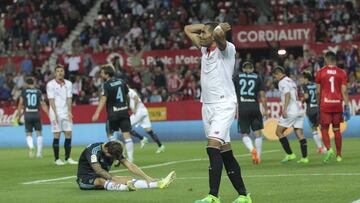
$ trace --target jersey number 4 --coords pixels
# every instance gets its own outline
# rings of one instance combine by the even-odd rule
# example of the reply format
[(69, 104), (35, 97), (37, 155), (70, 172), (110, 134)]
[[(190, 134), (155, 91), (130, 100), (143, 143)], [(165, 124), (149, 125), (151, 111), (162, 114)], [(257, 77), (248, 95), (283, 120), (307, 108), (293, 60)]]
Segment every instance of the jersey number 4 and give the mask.
[(30, 106), (36, 106), (37, 102), (37, 95), (35, 94), (28, 94), (26, 95), (27, 101), (27, 105)]
[[(239, 82), (240, 87), (241, 87), (240, 91), (240, 95), (244, 96), (248, 95), (249, 96), (253, 96), (255, 95), (254, 91), (255, 85), (255, 81), (253, 80), (246, 81), (245, 79), (241, 79)], [(248, 87), (248, 89), (246, 88)], [(246, 90), (247, 89), (247, 92)]]
[(119, 87), (118, 87), (116, 99), (119, 99), (121, 103), (122, 102), (124, 101), (123, 94), (121, 86)]

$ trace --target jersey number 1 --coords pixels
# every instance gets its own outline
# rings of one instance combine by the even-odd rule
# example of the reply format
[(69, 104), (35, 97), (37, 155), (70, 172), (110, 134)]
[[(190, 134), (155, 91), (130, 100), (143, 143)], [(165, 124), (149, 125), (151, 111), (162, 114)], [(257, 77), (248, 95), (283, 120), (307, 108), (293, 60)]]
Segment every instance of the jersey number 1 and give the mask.
[(334, 76), (331, 76), (329, 79), (331, 87), (331, 93), (334, 93), (335, 92), (335, 88), (334, 85), (335, 87), (334, 82)]
[(122, 101), (123, 103), (124, 98), (123, 100), (123, 95), (121, 86), (119, 87), (118, 87), (116, 99), (119, 99), (121, 103)]

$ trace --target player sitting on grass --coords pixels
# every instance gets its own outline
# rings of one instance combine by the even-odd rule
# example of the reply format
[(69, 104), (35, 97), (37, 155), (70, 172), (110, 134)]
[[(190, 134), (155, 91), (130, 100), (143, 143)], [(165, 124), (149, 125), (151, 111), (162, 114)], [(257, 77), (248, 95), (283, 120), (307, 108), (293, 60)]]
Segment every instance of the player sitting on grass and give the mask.
[[(80, 189), (84, 190), (103, 189), (113, 191), (111, 190), (122, 191), (134, 191), (138, 189), (153, 188), (159, 188), (161, 189), (166, 188), (175, 180), (176, 174), (174, 170), (164, 178), (159, 181), (147, 175), (136, 165), (125, 159), (123, 155), (123, 147), (121, 141), (111, 141), (104, 143), (95, 143), (88, 146), (82, 153), (79, 160), (77, 179), (78, 184)], [(118, 162), (117, 166), (121, 164), (134, 174), (143, 178), (145, 180), (138, 180), (128, 176), (114, 176), (109, 173), (110, 168), (115, 161)]]

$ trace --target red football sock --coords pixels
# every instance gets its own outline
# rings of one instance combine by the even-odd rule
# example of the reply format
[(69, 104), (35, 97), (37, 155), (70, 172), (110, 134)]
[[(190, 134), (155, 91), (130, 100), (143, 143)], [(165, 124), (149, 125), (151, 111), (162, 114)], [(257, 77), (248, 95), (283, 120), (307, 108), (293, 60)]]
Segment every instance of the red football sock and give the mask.
[(340, 131), (341, 130), (336, 130), (338, 131), (334, 131), (334, 136), (337, 153), (337, 156), (341, 156), (342, 144), (342, 135)]
[(324, 144), (328, 151), (331, 148), (330, 139), (328, 131), (329, 129), (329, 125), (321, 125), (321, 127), (322, 139)]

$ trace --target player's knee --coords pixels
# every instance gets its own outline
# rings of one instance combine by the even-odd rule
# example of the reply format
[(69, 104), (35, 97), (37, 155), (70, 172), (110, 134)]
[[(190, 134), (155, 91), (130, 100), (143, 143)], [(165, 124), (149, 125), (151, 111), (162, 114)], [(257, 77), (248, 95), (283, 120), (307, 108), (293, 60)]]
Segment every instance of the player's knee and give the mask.
[(328, 130), (329, 128), (329, 124), (321, 124), (321, 130)]
[(340, 131), (340, 124), (334, 124), (333, 127), (333, 131), (335, 132)]
[(104, 187), (106, 180), (102, 178), (96, 178), (94, 181), (94, 186), (98, 188), (100, 187)]

